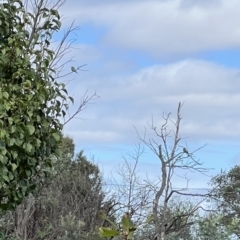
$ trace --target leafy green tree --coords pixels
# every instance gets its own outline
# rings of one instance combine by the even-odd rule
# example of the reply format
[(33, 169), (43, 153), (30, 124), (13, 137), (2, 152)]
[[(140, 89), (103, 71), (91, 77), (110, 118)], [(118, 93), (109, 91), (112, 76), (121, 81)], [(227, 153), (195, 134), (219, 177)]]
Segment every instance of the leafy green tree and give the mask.
[(7, 240), (14, 235), (15, 239), (43, 239), (47, 240), (53, 239), (66, 240), (83, 239), (96, 240), (99, 238), (97, 232), (97, 226), (107, 226), (107, 222), (99, 216), (104, 213), (107, 217), (111, 217), (113, 205), (114, 204), (111, 200), (107, 200), (103, 185), (101, 174), (97, 165), (87, 159), (82, 150), (74, 158), (74, 141), (69, 137), (63, 137), (60, 145), (59, 156), (62, 156), (53, 166), (54, 171), (51, 172), (52, 176), (48, 175), (46, 179), (39, 183), (37, 187), (37, 195), (29, 195), (19, 207), (14, 211), (6, 213), (1, 219), (3, 227), (2, 228)]
[[(100, 211), (105, 211), (110, 205), (108, 207), (108, 202), (104, 203), (105, 195), (103, 188), (103, 184), (101, 174), (98, 166), (91, 162), (83, 155), (83, 151), (79, 152), (74, 161), (72, 161), (67, 170), (64, 171), (59, 177), (57, 185), (61, 185), (61, 201), (63, 201), (65, 205), (65, 209), (68, 205), (68, 211), (70, 211), (74, 205), (75, 210), (74, 214), (85, 223), (84, 231), (91, 232), (95, 231), (95, 227), (99, 225), (102, 221), (99, 215)], [(81, 203), (80, 205), (75, 203)], [(71, 197), (68, 196), (71, 195)]]
[(216, 240), (214, 239), (228, 240), (232, 239), (231, 236), (231, 232), (228, 231), (228, 229), (220, 224), (223, 217), (220, 215), (213, 213), (206, 215), (198, 220), (196, 226), (197, 224), (197, 233), (196, 235), (198, 240)]
[(2, 3), (0, 7), (0, 105), (0, 211), (14, 208), (23, 201), (24, 197), (34, 190), (36, 186), (36, 176), (44, 169), (51, 167), (53, 157), (57, 155), (58, 146), (63, 125), (59, 119), (65, 116), (67, 107), (66, 101), (68, 97), (67, 92), (63, 83), (59, 83), (56, 79), (56, 69), (52, 66), (56, 56), (56, 53), (50, 49), (50, 43), (53, 33), (59, 30), (61, 26), (60, 17), (57, 9), (52, 8), (48, 8), (44, 5), (40, 6), (41, 7), (35, 16), (29, 12), (21, 0), (9, 0), (5, 3)]
[(236, 166), (232, 168), (227, 172), (222, 172), (216, 176), (210, 181), (213, 187), (213, 192), (212, 196), (214, 205), (215, 204), (216, 208), (219, 212), (219, 214), (223, 216), (221, 219), (220, 224), (231, 230), (234, 234), (240, 238), (240, 229), (239, 225), (240, 213), (240, 166)]
[[(87, 160), (87, 158), (83, 155), (83, 151), (82, 151), (76, 155), (75, 159), (67, 163), (64, 170), (54, 179), (52, 183), (45, 191), (45, 196), (42, 200), (42, 204), (38, 205), (39, 209), (38, 210), (39, 214), (43, 214), (44, 223), (49, 223), (44, 226), (51, 226), (58, 231), (50, 231), (52, 234), (50, 240), (57, 236), (61, 238), (66, 232), (62, 233), (63, 235), (59, 234), (59, 229), (62, 229), (59, 224), (59, 216), (63, 217), (68, 234), (75, 233), (75, 238), (72, 236), (68, 239), (79, 239), (79, 237), (84, 237), (87, 239), (97, 239), (96, 232), (96, 227), (104, 225), (104, 220), (100, 218), (100, 212), (104, 212), (107, 216), (111, 215), (112, 202), (105, 199), (106, 195), (103, 189), (103, 184), (101, 174), (99, 168), (93, 163)], [(76, 224), (69, 225), (68, 222), (69, 218)], [(45, 213), (42, 212), (42, 206), (45, 205)], [(44, 231), (47, 235), (49, 231), (46, 227)]]

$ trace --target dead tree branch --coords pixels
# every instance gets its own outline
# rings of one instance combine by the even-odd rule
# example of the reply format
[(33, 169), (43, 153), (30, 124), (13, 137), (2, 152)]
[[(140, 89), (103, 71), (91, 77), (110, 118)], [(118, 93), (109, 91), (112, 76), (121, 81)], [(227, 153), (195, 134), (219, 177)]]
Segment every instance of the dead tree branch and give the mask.
[[(184, 146), (181, 145), (182, 138), (180, 134), (180, 128), (182, 119), (181, 114), (182, 103), (179, 102), (175, 121), (171, 119), (171, 113), (165, 114), (163, 116), (163, 123), (159, 131), (154, 124), (153, 117), (152, 122), (149, 126), (157, 138), (146, 138), (146, 128), (143, 137), (141, 137), (137, 129), (137, 135), (139, 139), (143, 143), (156, 154), (160, 162), (161, 168), (160, 170), (161, 174), (161, 181), (159, 186), (155, 193), (152, 210), (154, 221), (155, 232), (156, 240), (164, 240), (169, 231), (165, 224), (169, 226), (174, 225), (177, 220), (175, 218), (169, 221), (168, 217), (169, 201), (173, 194), (174, 193), (187, 196), (198, 196), (205, 197), (210, 196), (205, 194), (187, 194), (172, 189), (173, 180), (172, 179), (178, 170), (185, 170), (194, 172), (198, 172), (203, 174), (209, 170), (203, 167), (201, 162), (195, 158), (194, 153), (202, 148), (201, 147), (191, 152), (186, 145)], [(191, 222), (186, 221), (184, 226), (188, 226)], [(161, 205), (161, 218), (159, 215), (159, 208)], [(188, 212), (189, 216), (191, 216), (193, 212)], [(200, 208), (194, 208), (195, 211)]]

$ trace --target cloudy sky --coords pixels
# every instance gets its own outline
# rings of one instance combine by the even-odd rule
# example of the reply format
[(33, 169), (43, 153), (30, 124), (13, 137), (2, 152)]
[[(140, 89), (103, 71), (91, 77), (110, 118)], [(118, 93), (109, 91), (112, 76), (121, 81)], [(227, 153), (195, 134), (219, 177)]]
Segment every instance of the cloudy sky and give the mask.
[[(81, 101), (81, 97), (87, 89), (89, 94), (96, 92), (100, 97), (94, 104), (90, 105), (79, 115), (83, 120), (75, 119), (66, 126), (65, 132), (74, 138), (78, 150), (84, 149), (87, 156), (94, 156), (104, 170), (105, 174), (122, 162), (122, 154), (133, 149), (138, 141), (134, 125), (141, 134), (153, 117), (155, 124), (160, 127), (163, 112), (171, 112), (174, 119), (177, 108), (179, 102), (183, 102), (182, 115), (181, 136), (186, 137), (181, 145), (186, 145), (190, 151), (195, 149), (207, 143), (207, 146), (195, 154), (203, 163), (203, 167), (214, 168), (210, 175), (231, 167), (240, 162), (240, 28), (239, 20), (240, 12), (240, 0), (232, 0), (117, 0), (113, 1), (99, 0), (67, 0), (61, 11), (64, 17), (63, 29), (67, 28), (73, 20), (81, 29), (71, 36), (76, 39), (73, 51), (69, 54), (75, 57), (75, 65), (88, 64), (83, 68), (69, 85), (69, 92), (75, 97), (75, 104), (71, 109), (72, 113)], [(158, 159), (146, 148), (139, 165), (140, 174), (147, 174), (154, 178), (160, 175)], [(205, 177), (198, 177), (190, 174), (191, 180), (190, 187), (204, 187), (209, 180)], [(180, 181), (177, 186), (185, 187), (185, 182)], [(152, 132), (147, 130), (148, 137), (153, 137)], [(58, 40), (63, 32), (59, 32), (56, 37)]]

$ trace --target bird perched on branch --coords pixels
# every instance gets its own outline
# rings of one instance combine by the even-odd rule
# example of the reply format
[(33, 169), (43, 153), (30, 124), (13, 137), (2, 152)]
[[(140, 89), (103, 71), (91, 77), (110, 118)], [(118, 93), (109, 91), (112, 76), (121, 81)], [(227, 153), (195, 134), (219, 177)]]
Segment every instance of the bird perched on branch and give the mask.
[(189, 154), (189, 152), (188, 151), (184, 146), (183, 151), (183, 152), (187, 154), (188, 156)]

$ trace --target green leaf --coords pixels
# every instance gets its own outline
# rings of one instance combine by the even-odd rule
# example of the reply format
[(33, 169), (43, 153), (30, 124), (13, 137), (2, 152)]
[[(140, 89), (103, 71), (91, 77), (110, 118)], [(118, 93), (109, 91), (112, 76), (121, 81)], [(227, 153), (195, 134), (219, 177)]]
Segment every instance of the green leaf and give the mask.
[(13, 138), (8, 138), (7, 141), (8, 146), (13, 146), (15, 142), (15, 139)]
[(15, 151), (12, 152), (13, 159), (16, 159), (18, 157), (18, 153)]
[(31, 125), (28, 125), (26, 126), (30, 135), (32, 135), (35, 131), (35, 127)]
[(133, 239), (134, 232), (136, 229), (135, 227), (135, 230), (128, 233), (127, 239), (129, 239), (127, 240)]
[(68, 97), (71, 102), (74, 103), (74, 99), (70, 96)]
[(144, 223), (147, 224), (153, 221), (154, 219), (154, 218), (153, 214), (150, 214)]
[(33, 148), (33, 146), (29, 143), (25, 143), (24, 142), (23, 147), (27, 152), (31, 152)]
[(28, 177), (32, 176), (31, 175), (31, 171), (27, 170), (25, 172)]
[(2, 155), (6, 155), (7, 151), (5, 147), (2, 147), (0, 148), (1, 152)]
[(12, 125), (13, 123), (13, 118), (11, 117), (8, 118), (9, 125)]
[(5, 147), (6, 146), (5, 141), (1, 140), (0, 141), (0, 148), (3, 147)]
[(7, 182), (9, 182), (9, 179), (7, 175), (2, 175), (2, 178)]
[(101, 237), (112, 237), (120, 235), (118, 234), (120, 233), (116, 230), (112, 230), (114, 229), (104, 227), (100, 227), (99, 229), (99, 233)]
[(60, 135), (56, 133), (53, 133), (52, 135), (57, 142), (60, 141)]
[(129, 214), (124, 214), (122, 218), (121, 225), (122, 223), (122, 228), (128, 233), (133, 229), (135, 229), (135, 227), (131, 219)]
[(14, 174), (13, 176), (12, 172), (8, 172), (8, 176), (10, 181), (14, 179)]
[(62, 116), (65, 117), (66, 115), (66, 113), (63, 109), (62, 111)]
[(13, 125), (11, 127), (11, 131), (10, 129), (11, 133), (14, 133), (16, 131), (16, 127), (17, 126)]
[(5, 102), (4, 106), (7, 111), (11, 109), (11, 107), (10, 103), (6, 102)]
[(9, 98), (9, 94), (6, 92), (4, 92), (2, 93), (5, 98), (8, 99)]
[(16, 56), (19, 56), (21, 54), (21, 50), (18, 48), (15, 49), (16, 53)]
[(17, 165), (13, 163), (12, 165), (11, 163), (12, 169), (13, 173), (17, 168)]
[(40, 147), (41, 146), (41, 142), (38, 138), (36, 141), (36, 147)]
[(21, 147), (22, 143), (23, 145), (23, 140), (19, 139), (15, 139), (15, 144), (20, 147)]
[(100, 211), (100, 214), (99, 214), (101, 218), (105, 220), (111, 224), (113, 228), (117, 228), (117, 224), (113, 222), (109, 219), (108, 218), (104, 212)]
[(2, 137), (3, 139), (6, 134), (6, 131), (4, 129), (0, 129), (0, 140)]

